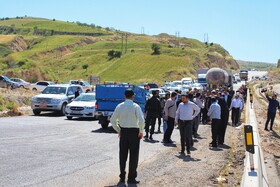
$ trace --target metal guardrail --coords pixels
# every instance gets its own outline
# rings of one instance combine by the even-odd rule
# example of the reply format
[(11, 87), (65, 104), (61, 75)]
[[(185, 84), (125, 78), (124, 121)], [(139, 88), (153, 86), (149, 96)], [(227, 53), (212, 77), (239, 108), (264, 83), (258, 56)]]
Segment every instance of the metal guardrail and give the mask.
[(257, 123), (254, 111), (250, 106), (249, 95), (249, 93), (247, 93), (248, 97), (247, 96), (246, 111), (246, 124), (248, 124), (252, 125), (253, 131), (253, 136), (255, 145), (254, 146), (255, 151), (254, 154), (247, 152), (246, 151), (246, 156), (244, 162), (244, 170), (241, 183), (241, 187), (247, 187), (251, 186), (258, 187), (268, 187), (269, 185), (264, 164), (262, 149), (260, 145), (260, 141), (259, 134), (257, 126)]

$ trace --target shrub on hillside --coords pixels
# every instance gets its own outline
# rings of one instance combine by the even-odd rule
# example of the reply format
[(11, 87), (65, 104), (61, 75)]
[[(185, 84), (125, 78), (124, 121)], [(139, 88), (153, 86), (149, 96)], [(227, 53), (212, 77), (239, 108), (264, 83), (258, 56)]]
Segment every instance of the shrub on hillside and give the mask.
[(158, 44), (154, 43), (153, 43), (151, 48), (152, 48), (153, 51), (152, 55), (160, 55), (161, 51), (160, 53), (160, 46)]
[(116, 58), (120, 58), (122, 54), (121, 51), (117, 51), (111, 50), (109, 51), (108, 52), (108, 57), (111, 59)]

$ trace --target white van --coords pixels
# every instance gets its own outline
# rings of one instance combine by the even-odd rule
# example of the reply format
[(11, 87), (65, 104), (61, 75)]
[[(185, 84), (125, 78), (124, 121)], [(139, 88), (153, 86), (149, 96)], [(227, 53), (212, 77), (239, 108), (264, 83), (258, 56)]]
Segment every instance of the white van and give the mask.
[(191, 77), (186, 77), (181, 79), (182, 85), (189, 85), (193, 83), (193, 81)]

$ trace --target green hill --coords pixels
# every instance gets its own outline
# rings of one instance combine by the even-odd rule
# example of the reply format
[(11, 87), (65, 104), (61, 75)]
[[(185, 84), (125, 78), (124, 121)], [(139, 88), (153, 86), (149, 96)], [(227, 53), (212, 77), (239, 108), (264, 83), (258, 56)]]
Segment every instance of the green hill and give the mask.
[[(173, 80), (180, 79), (187, 76), (195, 76), (197, 68), (205, 67), (218, 67), (235, 70), (239, 68), (237, 63), (226, 50), (218, 44), (206, 44), (194, 39), (184, 38), (179, 39), (174, 36), (166, 34), (161, 34), (154, 36), (127, 33), (127, 38), (123, 32), (112, 29), (79, 23), (72, 23), (53, 20), (34, 18), (15, 18), (13, 19), (5, 19), (0, 21), (0, 68), (1, 74), (20, 77), (32, 82), (43, 79), (48, 80), (58, 80), (62, 82), (72, 79), (82, 79), (87, 80), (90, 75), (96, 75), (100, 76), (102, 81), (118, 81), (134, 83), (146, 82), (150, 81), (160, 83), (165, 80)], [(111, 50), (123, 52), (121, 58), (109, 58), (107, 53)], [(153, 55), (152, 44), (157, 44), (160, 48), (160, 55)]]

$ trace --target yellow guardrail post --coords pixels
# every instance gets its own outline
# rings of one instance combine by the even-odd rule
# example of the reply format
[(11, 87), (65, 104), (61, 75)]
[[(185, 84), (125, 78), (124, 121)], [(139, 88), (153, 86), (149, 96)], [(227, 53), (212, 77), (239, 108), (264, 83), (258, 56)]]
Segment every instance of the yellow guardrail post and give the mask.
[(253, 131), (253, 127), (250, 125), (245, 125), (244, 128), (245, 135), (245, 139), (246, 151), (250, 152), (249, 153), (250, 165), (251, 170), (254, 170), (254, 164), (253, 155), (255, 152), (254, 146)]

